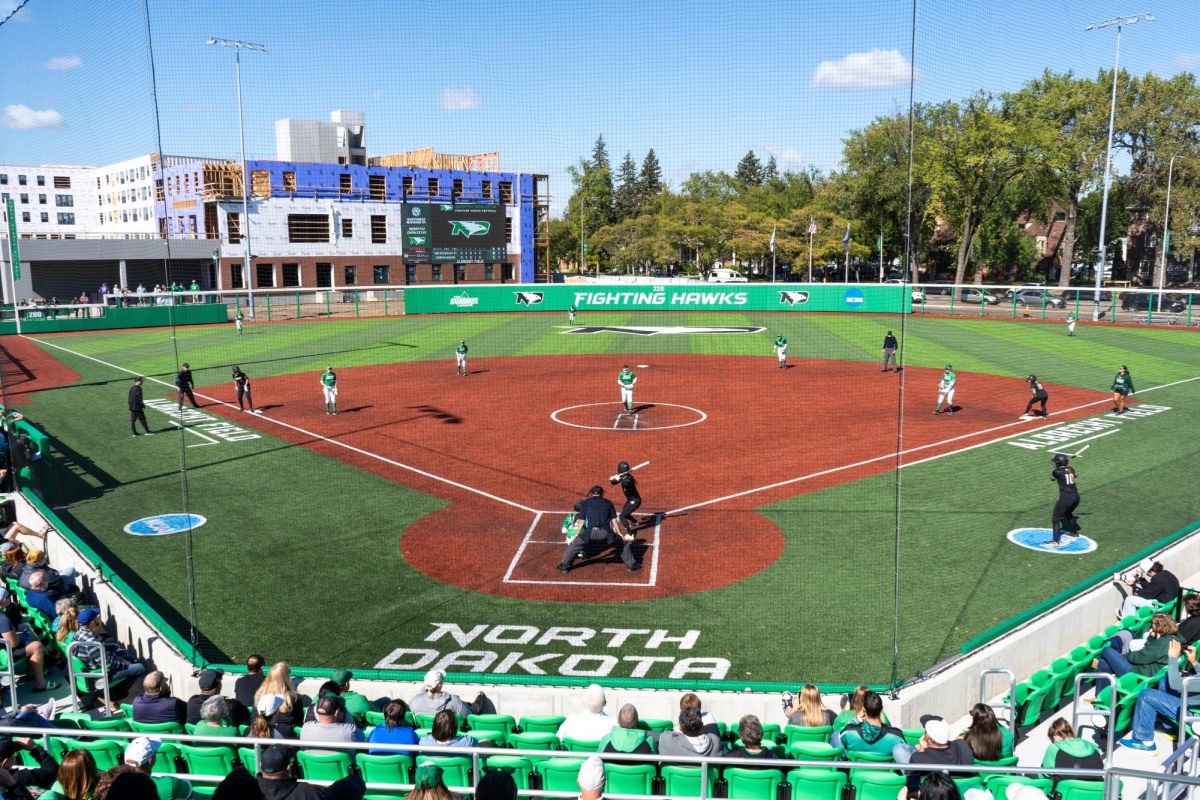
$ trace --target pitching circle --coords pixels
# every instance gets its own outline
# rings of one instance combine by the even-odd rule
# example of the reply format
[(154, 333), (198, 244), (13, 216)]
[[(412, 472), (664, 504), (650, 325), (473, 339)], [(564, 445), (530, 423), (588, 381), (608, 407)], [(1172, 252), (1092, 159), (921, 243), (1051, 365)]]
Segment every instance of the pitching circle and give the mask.
[[(551, 421), (574, 428), (597, 430), (619, 430), (624, 431), (635, 430), (648, 431), (681, 428), (701, 423), (707, 419), (707, 414), (699, 409), (684, 405), (647, 401), (640, 401), (634, 405), (662, 408), (680, 409), (693, 415), (693, 419), (667, 424), (658, 425), (642, 423), (636, 428), (623, 426), (615, 429), (611, 420), (621, 413), (621, 402), (613, 402), (581, 404), (558, 409), (550, 414)], [(595, 424), (586, 424), (586, 413), (579, 415), (585, 418), (585, 422), (574, 422), (564, 418), (574, 411), (585, 409), (598, 409), (605, 407), (614, 407), (611, 412), (602, 412)]]
[(1018, 528), (1008, 532), (1007, 538), (1019, 546), (1039, 552), (1054, 555), (1076, 555), (1089, 553), (1095, 551), (1098, 547), (1097, 541), (1085, 536), (1077, 536), (1073, 537), (1065, 535), (1061, 538), (1062, 547), (1058, 549), (1048, 547), (1047, 543), (1052, 540), (1053, 533), (1051, 529), (1045, 528)]

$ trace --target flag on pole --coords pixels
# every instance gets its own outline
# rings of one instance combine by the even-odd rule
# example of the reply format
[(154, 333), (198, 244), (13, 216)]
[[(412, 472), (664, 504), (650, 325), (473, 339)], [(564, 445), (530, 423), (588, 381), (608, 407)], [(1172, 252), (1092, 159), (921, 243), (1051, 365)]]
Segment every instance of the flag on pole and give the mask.
[(773, 226), (772, 234), (769, 245), (771, 253), (775, 253), (776, 247), (776, 230), (777, 226)]
[(809, 226), (808, 224), (807, 233), (811, 236), (817, 234), (817, 225), (814, 218), (810, 217)]
[(848, 222), (846, 229), (843, 239), (844, 251), (848, 254), (849, 250), (850, 238), (850, 225)]
[(883, 232), (881, 231), (877, 236), (876, 247), (877, 251), (881, 254), (883, 253)]

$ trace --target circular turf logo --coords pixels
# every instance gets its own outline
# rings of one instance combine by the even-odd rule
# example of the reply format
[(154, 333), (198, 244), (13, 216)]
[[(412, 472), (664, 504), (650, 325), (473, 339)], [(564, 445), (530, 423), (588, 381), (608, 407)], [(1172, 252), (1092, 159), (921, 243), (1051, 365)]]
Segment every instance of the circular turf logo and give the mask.
[(173, 534), (200, 527), (207, 522), (206, 518), (200, 515), (194, 514), (172, 513), (152, 516), (139, 519), (129, 523), (124, 528), (124, 532), (137, 536), (156, 536)]
[(854, 288), (846, 290), (844, 298), (846, 305), (852, 308), (861, 308), (865, 303), (865, 297), (861, 289)]
[(1047, 528), (1019, 528), (1011, 531), (1007, 534), (1007, 538), (1014, 543), (1028, 549), (1051, 554), (1068, 554), (1073, 555), (1089, 553), (1097, 549), (1098, 545), (1093, 539), (1085, 536), (1074, 536), (1064, 535), (1061, 539), (1061, 547), (1057, 549), (1049, 546), (1053, 536), (1052, 530)]

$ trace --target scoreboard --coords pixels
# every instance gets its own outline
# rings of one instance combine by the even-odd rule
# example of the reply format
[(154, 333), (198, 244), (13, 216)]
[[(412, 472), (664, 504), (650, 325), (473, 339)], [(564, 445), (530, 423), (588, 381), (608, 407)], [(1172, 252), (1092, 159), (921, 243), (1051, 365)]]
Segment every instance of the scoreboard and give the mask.
[(407, 204), (405, 208), (402, 227), (404, 263), (488, 263), (504, 261), (507, 254), (506, 220), (505, 207), (499, 204)]

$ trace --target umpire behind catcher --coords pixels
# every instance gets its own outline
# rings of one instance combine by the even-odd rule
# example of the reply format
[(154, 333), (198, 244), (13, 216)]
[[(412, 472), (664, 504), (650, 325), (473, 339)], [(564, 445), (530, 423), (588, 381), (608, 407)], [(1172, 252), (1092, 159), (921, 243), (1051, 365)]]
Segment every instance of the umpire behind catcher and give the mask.
[(579, 518), (584, 522), (580, 533), (571, 539), (557, 570), (562, 573), (568, 572), (573, 562), (584, 550), (590, 541), (603, 542), (606, 547), (622, 544), (620, 555), (622, 561), (631, 573), (641, 569), (641, 564), (634, 559), (631, 547), (632, 537), (623, 537), (619, 535), (616, 525), (617, 512), (613, 503), (605, 498), (603, 488), (597, 484), (590, 489), (588, 498), (578, 505)]

